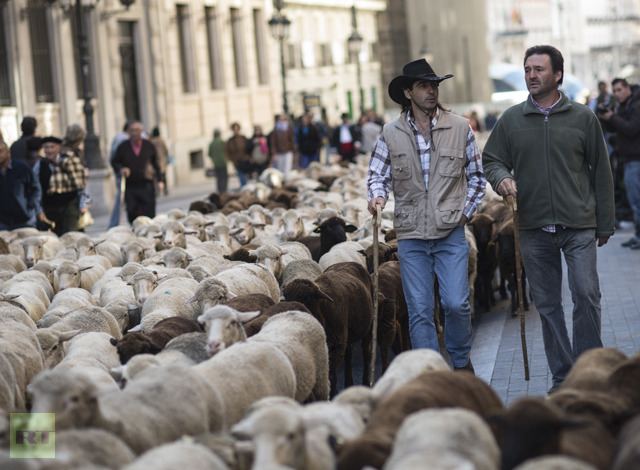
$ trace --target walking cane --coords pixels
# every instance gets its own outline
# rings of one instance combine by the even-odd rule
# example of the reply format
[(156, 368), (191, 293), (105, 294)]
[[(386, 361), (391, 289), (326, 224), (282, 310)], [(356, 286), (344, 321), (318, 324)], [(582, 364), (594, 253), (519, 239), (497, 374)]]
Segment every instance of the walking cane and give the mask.
[(378, 234), (381, 223), (381, 210), (380, 205), (376, 205), (376, 215), (373, 216), (373, 226), (374, 230), (373, 237), (373, 286), (374, 290), (373, 297), (373, 315), (371, 352), (370, 377), (369, 384), (371, 388), (375, 380), (375, 371), (377, 344), (378, 310), (378, 275), (379, 257)]
[(515, 257), (516, 267), (517, 288), (519, 300), (519, 313), (520, 321), (521, 339), (523, 355), (525, 376), (526, 381), (530, 381), (527, 349), (525, 333), (525, 316), (523, 302), (523, 290), (521, 272), (521, 266), (522, 264), (520, 251), (517, 212), (517, 203), (513, 196), (507, 196), (507, 202), (513, 211), (514, 223)]

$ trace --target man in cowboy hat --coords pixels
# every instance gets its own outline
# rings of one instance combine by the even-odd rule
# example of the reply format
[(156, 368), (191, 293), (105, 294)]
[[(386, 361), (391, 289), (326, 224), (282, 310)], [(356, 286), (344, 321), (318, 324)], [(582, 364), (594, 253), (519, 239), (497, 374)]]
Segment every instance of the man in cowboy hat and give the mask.
[(467, 268), (469, 247), (464, 235), (464, 225), (480, 203), (484, 195), (486, 183), (483, 173), (480, 154), (469, 121), (446, 110), (438, 100), (439, 83), (454, 75), (438, 76), (424, 58), (404, 65), (402, 75), (395, 77), (389, 84), (388, 91), (391, 98), (402, 106), (400, 117), (386, 125), (372, 152), (367, 183), (370, 214), (375, 214), (377, 205), (384, 209), (390, 190), (393, 190), (395, 202), (394, 217), (403, 287), (408, 307), (410, 334), (413, 348), (428, 348), (440, 351), (434, 321), (434, 274), (438, 278), (445, 318), (445, 345), (455, 370), (467, 370), (473, 372), (470, 356), (472, 336)]

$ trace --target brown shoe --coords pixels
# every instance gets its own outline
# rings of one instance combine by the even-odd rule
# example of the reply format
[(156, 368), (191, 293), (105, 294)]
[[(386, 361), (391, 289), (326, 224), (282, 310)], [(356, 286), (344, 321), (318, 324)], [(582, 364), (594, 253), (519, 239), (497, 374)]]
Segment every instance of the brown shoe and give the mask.
[(460, 371), (467, 371), (475, 375), (475, 372), (472, 364), (470, 358), (468, 362), (465, 366), (461, 367), (454, 367), (453, 370), (457, 372)]

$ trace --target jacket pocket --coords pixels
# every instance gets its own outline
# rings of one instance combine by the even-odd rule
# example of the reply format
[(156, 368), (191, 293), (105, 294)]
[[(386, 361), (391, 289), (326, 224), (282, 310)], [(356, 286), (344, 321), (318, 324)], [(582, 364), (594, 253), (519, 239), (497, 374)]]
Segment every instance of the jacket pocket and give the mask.
[(441, 229), (453, 228), (458, 224), (462, 217), (464, 206), (461, 202), (461, 198), (453, 198), (445, 200), (440, 203), (437, 209), (436, 222), (437, 227)]
[(407, 180), (411, 178), (412, 172), (410, 161), (408, 155), (404, 154), (399, 154), (395, 155), (391, 154), (392, 176), (393, 178), (399, 180)]
[(397, 230), (407, 231), (407, 230), (416, 228), (416, 208), (413, 200), (405, 200), (396, 200), (394, 210), (394, 228)]
[(464, 152), (456, 149), (441, 149), (438, 164), (438, 171), (439, 175), (447, 177), (459, 177), (463, 169), (465, 160), (464, 157)]

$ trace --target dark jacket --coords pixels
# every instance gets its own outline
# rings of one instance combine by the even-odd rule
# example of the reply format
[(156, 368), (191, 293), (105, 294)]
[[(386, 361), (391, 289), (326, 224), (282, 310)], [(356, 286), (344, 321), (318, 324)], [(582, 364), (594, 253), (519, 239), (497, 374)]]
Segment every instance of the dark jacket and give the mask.
[(2, 202), (0, 205), (0, 221), (7, 225), (13, 226), (25, 223), (35, 215), (36, 204), (40, 200), (41, 194), (41, 188), (39, 183), (28, 164), (22, 161), (12, 159), (5, 173), (0, 172), (0, 199)]
[(587, 107), (563, 96), (547, 118), (532, 104), (531, 98), (506, 110), (495, 125), (483, 151), (483, 168), (488, 181), (495, 190), (504, 178), (513, 177), (517, 184), (518, 225), (520, 229), (535, 229), (546, 225), (557, 224), (576, 229), (596, 228), (596, 236), (611, 236), (614, 232), (614, 210), (613, 181), (606, 147), (600, 126), (594, 113)]
[(143, 139), (140, 153), (137, 157), (133, 150), (130, 140), (126, 140), (119, 145), (115, 153), (111, 163), (114, 170), (118, 175), (123, 167), (129, 168), (132, 171), (127, 179), (127, 185), (138, 186), (143, 186), (154, 182), (154, 177), (157, 177), (159, 181), (164, 181), (164, 176), (161, 170), (155, 147), (149, 140)]
[(317, 126), (313, 124), (310, 124), (305, 127), (299, 126), (297, 130), (297, 135), (298, 147), (300, 154), (310, 156), (312, 156), (318, 153), (322, 144), (321, 136)]
[(631, 85), (632, 94), (625, 101), (621, 103), (617, 109), (615, 114), (610, 118), (609, 123), (616, 134), (616, 149), (620, 158), (623, 162), (630, 161), (640, 161), (640, 85)]

